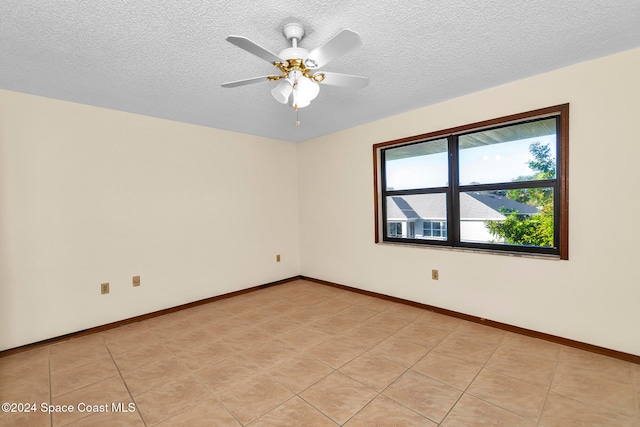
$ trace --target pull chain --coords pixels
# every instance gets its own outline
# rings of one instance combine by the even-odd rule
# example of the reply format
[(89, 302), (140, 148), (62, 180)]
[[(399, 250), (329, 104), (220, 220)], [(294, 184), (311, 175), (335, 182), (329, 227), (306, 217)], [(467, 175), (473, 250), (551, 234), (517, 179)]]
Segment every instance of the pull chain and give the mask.
[(300, 125), (299, 116), (298, 108), (296, 104), (294, 107), (294, 108), (296, 115), (296, 120), (295, 125), (298, 126)]

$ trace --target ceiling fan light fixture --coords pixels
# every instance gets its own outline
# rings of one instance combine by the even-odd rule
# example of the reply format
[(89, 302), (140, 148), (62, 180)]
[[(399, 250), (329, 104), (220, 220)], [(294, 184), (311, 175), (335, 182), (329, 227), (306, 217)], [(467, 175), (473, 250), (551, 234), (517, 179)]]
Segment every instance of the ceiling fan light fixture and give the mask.
[(282, 79), (278, 84), (278, 85), (273, 88), (271, 92), (273, 97), (279, 102), (283, 104), (287, 104), (293, 90), (292, 85), (287, 79)]
[(296, 85), (295, 90), (304, 97), (309, 99), (309, 102), (313, 100), (318, 96), (320, 89), (319, 85), (313, 81), (307, 78), (301, 78)]

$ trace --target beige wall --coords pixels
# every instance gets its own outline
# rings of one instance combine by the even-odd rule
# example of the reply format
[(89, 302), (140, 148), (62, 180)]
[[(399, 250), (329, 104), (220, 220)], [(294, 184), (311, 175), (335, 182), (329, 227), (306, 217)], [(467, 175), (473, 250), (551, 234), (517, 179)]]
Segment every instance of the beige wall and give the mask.
[[(0, 90), (0, 350), (6, 349), (177, 305), (289, 277), (299, 274), (298, 217), (296, 144), (288, 143)], [(110, 282), (111, 294), (100, 295), (100, 282)], [(130, 278), (140, 274), (143, 286), (133, 289)], [(275, 263), (275, 254), (282, 254), (282, 263)]]
[[(637, 134), (640, 63), (640, 48), (541, 75), (306, 142), (293, 144), (0, 90), (0, 350), (6, 349), (204, 298), (300, 274), (437, 306), (555, 335), (640, 355), (640, 287), (636, 268), (639, 239), (636, 200), (640, 152)], [(374, 244), (372, 165), (372, 145), (380, 142), (568, 102), (571, 106), (570, 151), (570, 261), (558, 261)], [(112, 293), (100, 296), (99, 284), (109, 280)], [(130, 284), (132, 275), (142, 275), (142, 286), (134, 289)], [(440, 269), (440, 281), (430, 281), (430, 269)], [(276, 253), (282, 254), (282, 263), (274, 263)]]
[[(638, 212), (640, 141), (638, 137), (640, 88), (640, 48), (498, 87), (299, 144), (299, 174), (301, 253), (301, 274), (419, 302), (634, 354), (640, 355), (640, 281), (637, 270), (640, 238)], [(546, 260), (433, 249), (374, 244), (372, 144), (569, 102), (570, 106), (570, 147), (569, 190), (570, 198), (569, 261)], [(440, 281), (431, 281), (430, 269), (440, 269)]]

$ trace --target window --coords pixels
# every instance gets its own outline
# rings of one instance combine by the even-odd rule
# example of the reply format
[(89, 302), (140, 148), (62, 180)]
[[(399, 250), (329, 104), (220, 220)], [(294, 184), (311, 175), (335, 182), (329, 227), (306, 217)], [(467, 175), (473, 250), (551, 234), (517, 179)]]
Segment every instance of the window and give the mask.
[(567, 186), (568, 144), (568, 104), (374, 145), (376, 196), (376, 243), (381, 241), (551, 255), (568, 260), (568, 191)]
[(432, 237), (433, 238), (437, 238), (446, 239), (447, 235), (446, 222), (442, 221), (423, 221), (423, 237), (426, 238)]
[(393, 237), (402, 237), (402, 225), (401, 223), (389, 222), (388, 225), (388, 236)]

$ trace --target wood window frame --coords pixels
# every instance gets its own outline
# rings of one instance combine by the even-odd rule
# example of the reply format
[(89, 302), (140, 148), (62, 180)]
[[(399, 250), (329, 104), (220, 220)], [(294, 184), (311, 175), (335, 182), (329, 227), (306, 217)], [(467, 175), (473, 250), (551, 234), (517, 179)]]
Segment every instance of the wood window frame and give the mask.
[[(382, 208), (383, 192), (381, 186), (383, 181), (382, 177), (381, 150), (395, 146), (407, 145), (423, 141), (436, 139), (499, 127), (550, 117), (558, 117), (556, 163), (556, 185), (553, 189), (558, 192), (554, 209), (554, 214), (558, 216), (555, 227), (557, 247), (557, 253), (552, 256), (564, 260), (569, 260), (568, 235), (569, 197), (568, 193), (569, 139), (569, 104), (567, 103), (469, 124), (427, 133), (379, 143), (373, 145), (374, 191), (374, 197), (375, 243), (387, 242), (382, 237), (384, 222)], [(512, 247), (508, 246), (503, 248), (498, 245), (489, 245), (494, 247), (487, 249), (485, 245), (479, 245), (477, 250), (502, 253), (511, 251)], [(535, 248), (530, 249), (518, 249), (515, 253), (520, 254), (545, 255)], [(418, 242), (428, 247), (442, 246), (444, 242), (432, 241)], [(474, 245), (455, 245), (454, 247), (464, 249)], [(457, 165), (457, 151), (452, 154)], [(451, 247), (453, 246), (445, 241), (444, 246)], [(459, 235), (452, 237), (459, 242)], [(460, 230), (457, 224), (454, 229)], [(406, 242), (413, 245), (417, 242)], [(404, 244), (402, 241), (393, 243)]]

